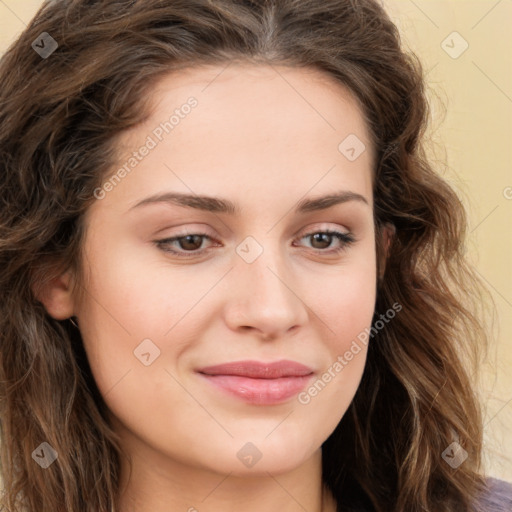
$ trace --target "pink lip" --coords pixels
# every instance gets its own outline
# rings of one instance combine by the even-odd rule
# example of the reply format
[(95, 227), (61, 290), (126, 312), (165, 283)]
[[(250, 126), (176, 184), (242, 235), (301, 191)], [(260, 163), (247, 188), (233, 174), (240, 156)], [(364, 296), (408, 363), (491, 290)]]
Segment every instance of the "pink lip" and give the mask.
[(212, 384), (219, 387), (225, 391), (252, 404), (269, 405), (283, 402), (300, 392), (314, 373), (312, 369), (299, 363), (288, 360), (282, 360), (277, 362), (265, 363), (254, 361), (239, 361), (202, 368), (197, 372)]

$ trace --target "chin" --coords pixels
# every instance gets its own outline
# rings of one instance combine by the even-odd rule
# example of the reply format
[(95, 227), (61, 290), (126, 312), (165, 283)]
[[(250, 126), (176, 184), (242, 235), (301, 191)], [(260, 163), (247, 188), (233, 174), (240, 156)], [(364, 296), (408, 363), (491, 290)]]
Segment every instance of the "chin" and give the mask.
[(266, 440), (264, 436), (253, 437), (249, 436), (243, 440), (239, 437), (232, 439), (227, 443), (216, 443), (216, 449), (208, 452), (208, 459), (204, 460), (204, 450), (199, 449), (198, 456), (201, 452), (203, 456), (202, 465), (208, 467), (212, 470), (221, 473), (230, 473), (237, 476), (266, 476), (270, 473), (277, 475), (294, 470), (314, 455), (321, 447), (321, 442), (309, 449), (305, 440), (286, 438), (273, 433)]

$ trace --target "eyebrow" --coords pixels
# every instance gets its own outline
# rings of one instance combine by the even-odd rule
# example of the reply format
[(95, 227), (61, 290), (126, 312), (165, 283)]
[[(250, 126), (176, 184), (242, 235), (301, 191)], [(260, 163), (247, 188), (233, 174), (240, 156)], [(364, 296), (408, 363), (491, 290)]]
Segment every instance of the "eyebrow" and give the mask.
[[(217, 213), (224, 213), (232, 215), (240, 215), (240, 209), (236, 204), (229, 200), (217, 197), (193, 195), (173, 192), (167, 192), (153, 195), (145, 198), (133, 205), (129, 210), (152, 204), (165, 203), (169, 203), (184, 207)], [(302, 199), (297, 205), (295, 209), (295, 213), (305, 213), (327, 209), (333, 206), (351, 201), (361, 202), (369, 206), (369, 204), (366, 198), (360, 194), (350, 191), (342, 191), (316, 198)]]

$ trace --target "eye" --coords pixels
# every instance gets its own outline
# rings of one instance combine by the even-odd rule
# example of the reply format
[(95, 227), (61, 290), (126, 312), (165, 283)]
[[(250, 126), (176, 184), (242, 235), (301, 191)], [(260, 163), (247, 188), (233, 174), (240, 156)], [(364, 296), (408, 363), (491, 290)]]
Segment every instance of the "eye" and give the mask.
[[(201, 249), (202, 244), (204, 239), (213, 240), (207, 233), (191, 233), (189, 234), (184, 234), (169, 238), (155, 241), (155, 244), (164, 251), (184, 258), (198, 255), (206, 252), (206, 249)], [(171, 247), (176, 247), (177, 244), (179, 250), (172, 249)]]
[[(313, 248), (317, 253), (326, 254), (336, 254), (344, 250), (356, 241), (351, 233), (344, 233), (334, 230), (327, 230), (323, 231), (318, 231), (307, 233), (298, 239), (310, 238), (312, 240)], [(331, 249), (327, 249), (332, 245), (333, 240), (338, 242), (338, 246)]]

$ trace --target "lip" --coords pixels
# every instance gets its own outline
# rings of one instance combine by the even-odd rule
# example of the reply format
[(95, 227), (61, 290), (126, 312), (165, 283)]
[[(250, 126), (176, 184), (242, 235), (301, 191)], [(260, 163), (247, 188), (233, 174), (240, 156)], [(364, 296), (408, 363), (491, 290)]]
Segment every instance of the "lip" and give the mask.
[(231, 362), (202, 368), (196, 371), (200, 376), (216, 387), (248, 403), (256, 405), (269, 405), (281, 403), (291, 398), (303, 389), (314, 373), (313, 369), (294, 361), (286, 360), (272, 362), (246, 361)]

